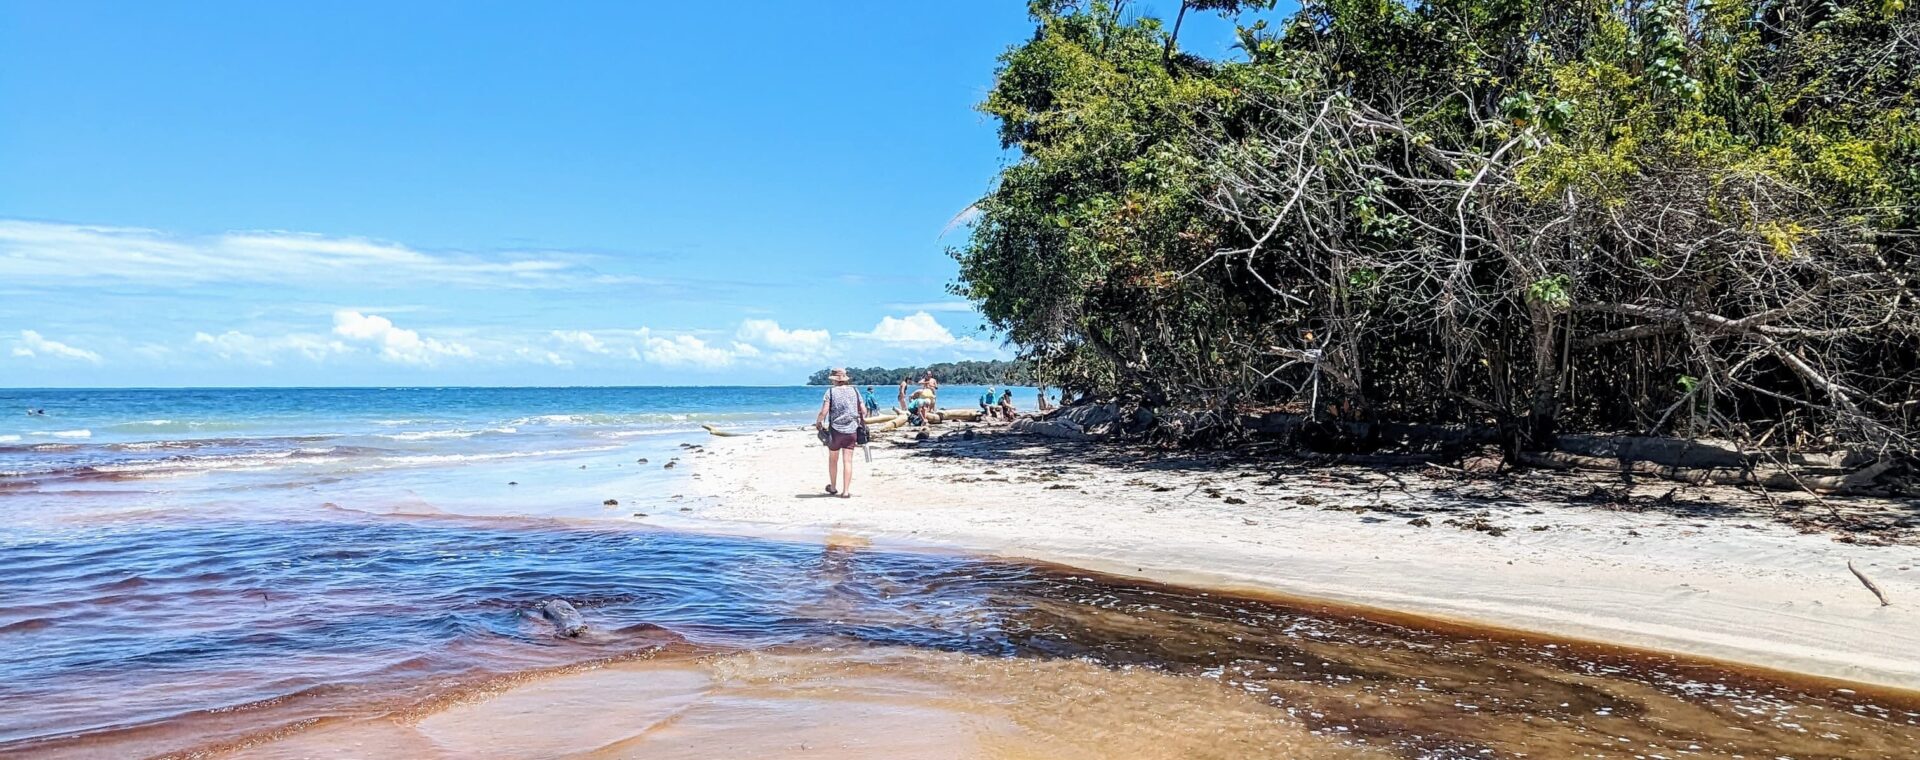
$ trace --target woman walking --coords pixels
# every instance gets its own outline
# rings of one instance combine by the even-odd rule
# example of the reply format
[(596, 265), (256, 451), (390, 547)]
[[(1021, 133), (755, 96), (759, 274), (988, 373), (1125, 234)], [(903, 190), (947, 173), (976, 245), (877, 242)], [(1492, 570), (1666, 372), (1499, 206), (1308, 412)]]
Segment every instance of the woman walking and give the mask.
[(850, 497), (854, 455), (853, 450), (857, 443), (857, 433), (868, 411), (844, 368), (834, 368), (829, 376), (832, 386), (825, 394), (815, 425), (827, 446), (829, 479), (825, 492), (845, 498)]

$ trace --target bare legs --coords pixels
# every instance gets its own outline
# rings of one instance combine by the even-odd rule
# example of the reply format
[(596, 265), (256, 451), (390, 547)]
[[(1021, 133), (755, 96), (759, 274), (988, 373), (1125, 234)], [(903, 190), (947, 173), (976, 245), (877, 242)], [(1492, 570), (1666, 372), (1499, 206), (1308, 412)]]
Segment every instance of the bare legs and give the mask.
[(853, 463), (854, 457), (852, 448), (828, 451), (829, 491), (843, 497), (848, 497), (853, 475)]
[(853, 476), (854, 449), (848, 448), (839, 451), (842, 466), (840, 488), (840, 497), (845, 498), (850, 497), (851, 484)]

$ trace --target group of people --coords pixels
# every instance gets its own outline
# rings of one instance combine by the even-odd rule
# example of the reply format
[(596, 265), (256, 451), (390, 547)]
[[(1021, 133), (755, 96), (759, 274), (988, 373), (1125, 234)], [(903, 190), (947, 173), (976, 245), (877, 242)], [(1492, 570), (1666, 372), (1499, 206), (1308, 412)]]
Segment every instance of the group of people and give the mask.
[(939, 382), (929, 369), (918, 382), (918, 387), (909, 392), (909, 387), (913, 382), (910, 376), (902, 378), (898, 387), (897, 408), (906, 412), (909, 426), (922, 426), (927, 424), (930, 415), (938, 410), (937, 395)]
[[(844, 497), (849, 495), (852, 476), (853, 448), (863, 442), (857, 439), (865, 419), (880, 409), (873, 385), (866, 386), (863, 393), (856, 389), (848, 372), (843, 368), (835, 368), (828, 374), (832, 385), (823, 398), (814, 426), (828, 450), (829, 482), (825, 489), (828, 494)], [(897, 408), (906, 412), (909, 426), (924, 426), (939, 409), (937, 398), (939, 382), (929, 370), (916, 384), (911, 376), (901, 378), (897, 390)], [(1010, 422), (1018, 416), (1010, 389), (1001, 390), (989, 385), (979, 400), (983, 420)], [(1039, 398), (1042, 407), (1046, 407), (1046, 398), (1043, 390)]]
[(996, 398), (994, 386), (988, 386), (987, 390), (982, 394), (979, 404), (983, 414), (983, 418), (990, 421), (1012, 422), (1017, 415), (1012, 399), (1012, 389), (1002, 390)]

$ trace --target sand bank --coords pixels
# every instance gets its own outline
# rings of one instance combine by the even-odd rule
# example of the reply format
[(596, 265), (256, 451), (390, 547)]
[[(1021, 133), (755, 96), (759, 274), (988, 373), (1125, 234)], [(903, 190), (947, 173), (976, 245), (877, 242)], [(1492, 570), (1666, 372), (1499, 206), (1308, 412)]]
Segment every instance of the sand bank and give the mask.
[[(873, 464), (860, 464), (851, 499), (821, 498), (826, 458), (808, 430), (779, 430), (748, 437), (716, 438), (690, 462), (692, 490), (683, 510), (646, 519), (674, 526), (766, 536), (852, 535), (880, 542), (941, 546), (1185, 584), (1287, 594), (1552, 635), (1640, 647), (1885, 686), (1920, 689), (1920, 548), (1841, 543), (1826, 533), (1802, 533), (1756, 512), (1751, 494), (1686, 488), (1663, 500), (1672, 483), (1639, 485), (1640, 496), (1605, 505), (1544, 495), (1524, 478), (1474, 482), (1353, 468), (1293, 469), (1204, 456), (1142, 456), (1024, 437), (985, 434), (973, 441), (891, 442), (873, 446)], [(1878, 584), (1895, 604), (1883, 607), (1847, 569), (1850, 561)]]
[(903, 758), (982, 758), (1084, 760), (1121, 756), (1145, 760), (1254, 757), (1345, 758), (1392, 757), (1388, 752), (1352, 747), (1312, 732), (1259, 700), (1206, 681), (1141, 670), (1114, 671), (1084, 662), (986, 658), (952, 653), (883, 648), (799, 653), (753, 652), (626, 663), (539, 679), (416, 717), (400, 716), (338, 722), (244, 748), (238, 755), (257, 760), (388, 757), (422, 760), (502, 758)]

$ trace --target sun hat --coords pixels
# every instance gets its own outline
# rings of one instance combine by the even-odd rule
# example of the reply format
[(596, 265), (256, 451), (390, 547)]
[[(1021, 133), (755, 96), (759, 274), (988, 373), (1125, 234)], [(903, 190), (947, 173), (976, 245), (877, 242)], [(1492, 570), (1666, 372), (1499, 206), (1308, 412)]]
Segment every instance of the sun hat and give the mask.
[(848, 383), (852, 382), (845, 368), (833, 368), (829, 376), (830, 380), (837, 383)]

